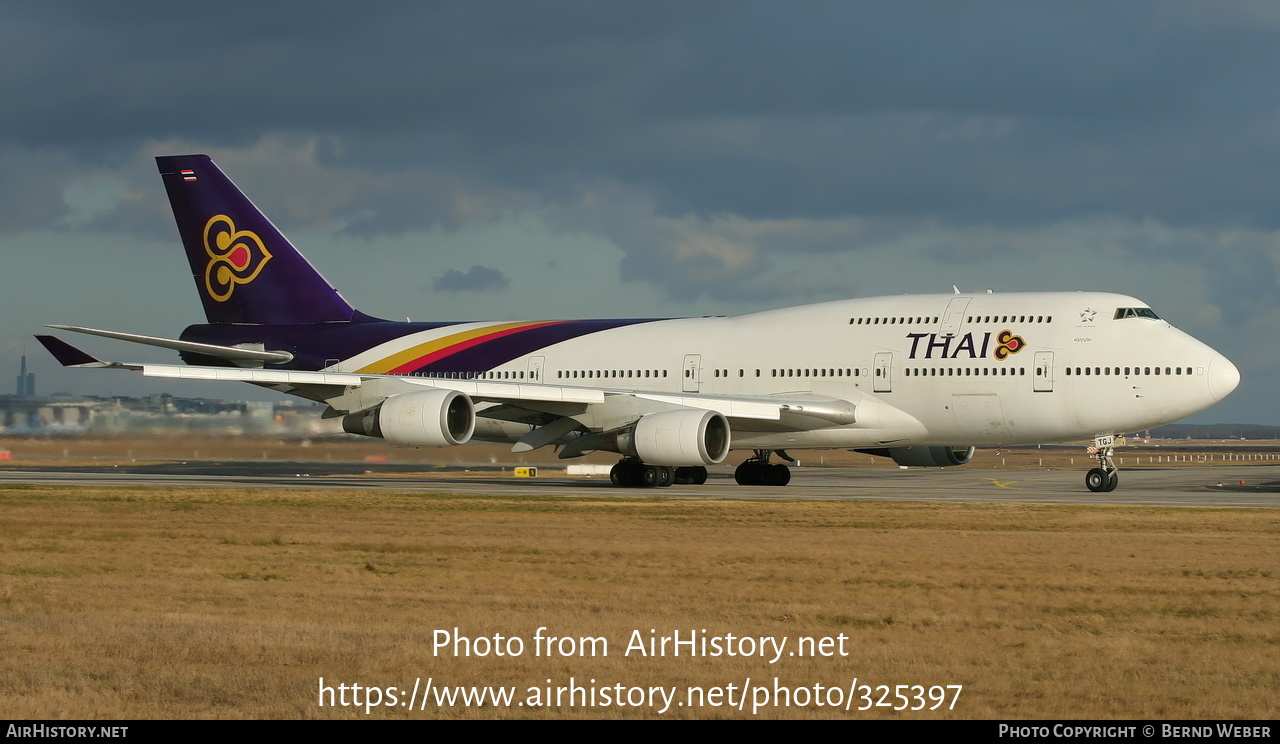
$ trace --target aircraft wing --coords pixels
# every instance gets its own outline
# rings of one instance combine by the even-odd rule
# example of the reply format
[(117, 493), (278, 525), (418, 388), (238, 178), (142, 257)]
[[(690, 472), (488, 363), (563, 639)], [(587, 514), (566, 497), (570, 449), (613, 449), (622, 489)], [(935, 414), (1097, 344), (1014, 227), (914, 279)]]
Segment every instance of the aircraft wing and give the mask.
[(805, 430), (857, 423), (856, 406), (852, 401), (827, 396), (730, 396), (703, 394), (649, 392), (623, 388), (565, 386), (504, 381), (451, 379), (398, 375), (120, 362), (104, 362), (56, 337), (41, 334), (36, 337), (64, 366), (127, 369), (141, 372), (144, 376), (179, 379), (247, 382), (328, 403), (337, 415), (369, 409), (392, 395), (429, 388), (462, 392), (476, 402), (529, 410), (550, 418), (571, 417), (590, 430), (614, 429), (649, 413), (686, 408), (712, 410), (725, 416), (739, 428), (754, 430)]
[(399, 375), (364, 374), (152, 364), (106, 363), (109, 367), (139, 369), (144, 376), (202, 380), (251, 382), (264, 385), (330, 389), (324, 400), (345, 413), (366, 408), (391, 395), (423, 388), (454, 390), (466, 394), (476, 402), (504, 404), (541, 410), (561, 406), (578, 409), (607, 403), (610, 398), (623, 397), (636, 401), (635, 408), (656, 410), (686, 407), (715, 410), (731, 420), (740, 419), (780, 421), (786, 414), (810, 413), (826, 420), (825, 426), (854, 423), (853, 406), (846, 401), (789, 400), (769, 397), (741, 397), (687, 394), (678, 395), (627, 390), (494, 381), (407, 377)]

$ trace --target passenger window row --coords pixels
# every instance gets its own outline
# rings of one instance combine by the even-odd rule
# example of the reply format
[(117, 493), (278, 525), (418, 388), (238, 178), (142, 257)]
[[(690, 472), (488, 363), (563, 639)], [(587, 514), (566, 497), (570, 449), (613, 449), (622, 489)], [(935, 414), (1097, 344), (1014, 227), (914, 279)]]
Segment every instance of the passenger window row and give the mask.
[(938, 316), (928, 317), (882, 317), (850, 318), (849, 325), (904, 325), (937, 324), (940, 319)]
[(1053, 316), (1033, 315), (1000, 315), (998, 316), (988, 315), (982, 316), (969, 316), (966, 322), (971, 323), (996, 323), (1000, 324), (1011, 323), (1052, 323)]
[(953, 367), (934, 367), (916, 368), (912, 367), (904, 369), (904, 374), (909, 377), (929, 376), (933, 377), (944, 376), (1025, 376), (1027, 369), (1020, 367), (1002, 367), (978, 367), (974, 368), (968, 367), (959, 368)]
[(668, 377), (668, 370), (583, 370), (557, 371), (556, 376), (560, 379), (589, 379), (662, 378)]
[[(794, 368), (792, 369), (773, 369), (769, 370), (771, 377), (860, 377), (860, 370), (855, 368)], [(727, 378), (731, 376), (729, 369), (716, 369), (712, 371), (713, 378)], [(739, 368), (736, 372), (739, 378), (746, 377), (747, 370)], [(762, 377), (762, 369), (754, 369), (754, 377)]]
[(1118, 375), (1128, 376), (1145, 375), (1193, 375), (1193, 368), (1189, 367), (1122, 367), (1073, 367), (1069, 366), (1064, 368), (1067, 375), (1086, 376), (1095, 376)]
[[(849, 325), (910, 325), (937, 324), (940, 320), (939, 316), (912, 316), (908, 317), (862, 317), (849, 319)], [(983, 315), (979, 316), (967, 316), (966, 322), (972, 324), (994, 323), (998, 324), (1013, 323), (1051, 323), (1054, 316), (1038, 315)]]
[(413, 376), (438, 379), (450, 379), (471, 380), (475, 379), (500, 380), (537, 380), (536, 374), (531, 371), (526, 378), (526, 372), (522, 370), (506, 370), (502, 371), (492, 370), (490, 371), (447, 371), (409, 372), (407, 376)]

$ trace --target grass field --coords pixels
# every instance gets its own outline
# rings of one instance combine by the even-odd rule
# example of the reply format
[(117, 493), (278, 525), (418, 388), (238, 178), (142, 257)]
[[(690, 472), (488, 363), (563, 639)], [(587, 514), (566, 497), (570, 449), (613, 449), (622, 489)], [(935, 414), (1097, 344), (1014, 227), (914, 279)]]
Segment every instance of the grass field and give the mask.
[[(320, 685), (398, 686), (402, 700), (413, 685), (510, 685), (523, 702), (534, 688), (565, 686), (678, 689), (753, 685), (821, 688), (860, 685), (964, 685), (953, 709), (910, 711), (836, 709), (809, 697), (759, 709), (759, 716), (878, 718), (1273, 718), (1280, 685), (1280, 516), (1272, 510), (1025, 505), (470, 496), (291, 490), (159, 490), (9, 486), (0, 491), (0, 697), (10, 718), (396, 718), (749, 717), (757, 696), (749, 694), (745, 710), (709, 704), (657, 707), (550, 704), (351, 708), (320, 704)], [(702, 631), (774, 640), (790, 651), (804, 637), (839, 639), (848, 655), (768, 658), (623, 655), (633, 630), (646, 637)], [(457, 657), (432, 653), (438, 630), (474, 637), (521, 638), (522, 656)], [(534, 656), (535, 632), (556, 636), (605, 638), (608, 656)]]
[[(573, 463), (614, 464), (620, 456), (605, 451), (570, 460), (559, 460), (551, 447), (518, 454), (510, 452), (510, 445), (475, 442), (456, 447), (436, 448), (393, 447), (381, 440), (350, 436), (309, 439), (184, 434), (180, 436), (144, 435), (123, 435), (89, 438), (0, 438), (0, 451), (9, 451), (11, 459), (0, 461), (0, 467), (31, 465), (79, 466), (120, 464), (125, 462), (278, 460), (308, 462), (359, 462), (367, 460), (405, 466), (406, 472), (415, 472), (441, 465), (488, 465), (561, 467)], [(1160, 440), (1153, 443), (1135, 442), (1116, 451), (1120, 468), (1152, 464), (1164, 467), (1210, 467), (1226, 465), (1275, 464), (1280, 461), (1280, 440)], [(1094, 462), (1085, 452), (1085, 442), (1070, 446), (979, 449), (967, 469), (1021, 470), (1039, 468), (1087, 470)], [(804, 465), (896, 469), (891, 459), (841, 450), (794, 451)], [(721, 467), (728, 470), (746, 457), (736, 452)]]

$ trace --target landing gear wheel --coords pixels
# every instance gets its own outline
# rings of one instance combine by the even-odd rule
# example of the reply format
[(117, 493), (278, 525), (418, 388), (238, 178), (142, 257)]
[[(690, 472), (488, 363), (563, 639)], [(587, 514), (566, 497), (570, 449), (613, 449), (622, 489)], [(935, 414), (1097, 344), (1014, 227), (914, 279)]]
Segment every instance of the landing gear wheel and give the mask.
[(611, 472), (611, 480), (617, 485), (628, 487), (658, 488), (672, 486), (675, 471), (673, 467), (665, 466), (647, 465), (637, 461), (624, 461), (616, 464)]
[(1118, 471), (1111, 471), (1108, 475), (1108, 482), (1104, 490), (1107, 492), (1113, 491), (1117, 488), (1119, 480), (1119, 475)]
[(735, 471), (735, 480), (739, 485), (754, 486), (784, 486), (788, 484), (791, 478), (791, 470), (785, 465), (767, 463), (772, 451), (762, 450), (756, 452), (756, 456), (742, 463)]
[(637, 460), (623, 460), (614, 465), (610, 473), (610, 480), (614, 485), (628, 488), (642, 486), (642, 472), (644, 468)]
[(1102, 492), (1114, 489), (1118, 481), (1118, 473), (1114, 479), (1106, 471), (1101, 468), (1092, 468), (1087, 473), (1085, 477), (1085, 483), (1087, 488), (1093, 492)]
[(679, 484), (683, 484), (700, 485), (705, 483), (707, 479), (707, 471), (705, 467), (697, 466), (693, 467), (680, 467), (675, 469), (674, 474), (674, 483)]

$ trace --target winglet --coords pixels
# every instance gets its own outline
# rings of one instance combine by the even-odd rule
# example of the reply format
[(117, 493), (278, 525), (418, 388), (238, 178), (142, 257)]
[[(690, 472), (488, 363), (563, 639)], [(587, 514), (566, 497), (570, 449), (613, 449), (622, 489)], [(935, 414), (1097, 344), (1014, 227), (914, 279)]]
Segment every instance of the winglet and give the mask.
[(54, 356), (57, 361), (65, 367), (104, 367), (108, 365), (76, 347), (54, 336), (36, 334), (35, 338)]

